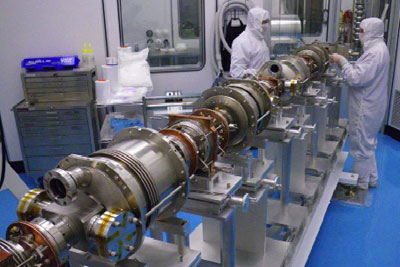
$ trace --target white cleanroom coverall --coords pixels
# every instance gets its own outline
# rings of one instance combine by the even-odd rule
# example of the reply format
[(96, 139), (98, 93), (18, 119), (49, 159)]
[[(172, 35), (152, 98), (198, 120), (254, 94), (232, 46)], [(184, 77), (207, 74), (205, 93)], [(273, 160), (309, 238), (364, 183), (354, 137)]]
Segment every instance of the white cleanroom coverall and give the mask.
[(264, 38), (270, 32), (270, 23), (262, 24), (264, 20), (270, 19), (269, 12), (261, 8), (256, 7), (249, 10), (247, 20), (247, 25), (245, 31), (240, 34), (233, 42), (232, 46), (230, 75), (235, 78), (242, 78), (246, 74), (256, 74), (264, 63), (270, 60), (270, 53)]
[(368, 188), (368, 184), (372, 185), (376, 184), (378, 177), (375, 157), (375, 153), (377, 142), (377, 136), (383, 122), (387, 105), (388, 83), (390, 59), (388, 48), (384, 42), (384, 25), (383, 21), (377, 18), (369, 18), (362, 21), (360, 26), (364, 33), (360, 33), (360, 38), (364, 52), (353, 66), (345, 58), (341, 57), (338, 64), (342, 67), (343, 76), (349, 87), (348, 99), (349, 131), (349, 142), (350, 154), (354, 159), (353, 172), (359, 173), (359, 186), (362, 188)]

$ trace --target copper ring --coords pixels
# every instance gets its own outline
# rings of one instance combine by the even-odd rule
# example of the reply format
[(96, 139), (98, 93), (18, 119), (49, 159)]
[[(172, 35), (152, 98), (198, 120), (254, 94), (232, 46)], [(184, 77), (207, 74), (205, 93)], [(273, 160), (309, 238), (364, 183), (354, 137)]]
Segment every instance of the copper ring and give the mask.
[(59, 262), (58, 258), (58, 254), (56, 250), (54, 248), (52, 244), (48, 239), (41, 231), (38, 227), (33, 224), (29, 222), (23, 221), (18, 221), (18, 222), (11, 223), (7, 229), (6, 238), (10, 240), (11, 233), (11, 229), (15, 226), (22, 231), (22, 235), (27, 235), (32, 234), (34, 237), (34, 242), (40, 245), (42, 245), (48, 247), (43, 253), (45, 258), (49, 259), (50, 261), (50, 266), (53, 266), (58, 267), (62, 266)]
[(164, 129), (160, 130), (161, 135), (162, 134), (168, 136), (168, 135), (173, 136), (177, 138), (182, 142), (183, 142), (188, 149), (190, 154), (190, 160), (191, 162), (189, 171), (189, 175), (193, 174), (197, 168), (197, 166), (198, 156), (196, 152), (195, 145), (188, 137), (180, 132), (180, 131), (172, 129)]
[(198, 109), (193, 112), (193, 115), (202, 116), (208, 116), (212, 118), (217, 120), (217, 124), (222, 124), (223, 128), (222, 130), (222, 134), (217, 133), (223, 137), (223, 139), (220, 145), (223, 150), (227, 145), (229, 141), (229, 126), (227, 121), (224, 116), (223, 116), (217, 111), (209, 109)]

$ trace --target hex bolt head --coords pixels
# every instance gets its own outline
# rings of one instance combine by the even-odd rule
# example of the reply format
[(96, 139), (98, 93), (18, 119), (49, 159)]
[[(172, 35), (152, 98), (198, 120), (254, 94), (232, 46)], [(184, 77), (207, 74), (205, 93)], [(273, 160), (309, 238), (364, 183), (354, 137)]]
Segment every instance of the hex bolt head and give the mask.
[(114, 257), (118, 256), (116, 255), (118, 254), (114, 251), (110, 250), (108, 252), (109, 256)]
[(138, 223), (138, 219), (134, 217), (129, 217), (128, 220), (128, 222), (134, 224)]
[(134, 250), (134, 246), (130, 245), (128, 245), (125, 247), (127, 251), (132, 252)]
[(19, 233), (20, 229), (18, 226), (13, 226), (10, 230), (10, 231), (12, 234), (16, 234)]

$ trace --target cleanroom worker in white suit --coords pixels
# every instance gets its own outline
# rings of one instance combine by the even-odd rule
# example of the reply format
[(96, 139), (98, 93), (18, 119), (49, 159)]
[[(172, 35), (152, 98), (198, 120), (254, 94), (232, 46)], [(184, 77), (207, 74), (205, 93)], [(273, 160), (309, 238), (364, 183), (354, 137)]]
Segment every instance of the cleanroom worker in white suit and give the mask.
[(337, 54), (332, 54), (332, 60), (341, 67), (344, 79), (350, 87), (348, 94), (349, 136), (349, 141), (350, 153), (354, 160), (353, 171), (359, 174), (359, 178), (358, 187), (362, 189), (375, 188), (377, 185), (378, 176), (375, 155), (378, 133), (382, 125), (387, 105), (387, 100), (390, 57), (388, 49), (384, 41), (384, 25), (383, 21), (377, 18), (369, 18), (361, 21), (360, 39), (364, 52), (354, 65), (350, 64), (345, 58)]
[(270, 17), (269, 12), (261, 8), (257, 7), (249, 10), (247, 20), (247, 25), (245, 30), (234, 40), (232, 45), (230, 73), (233, 78), (243, 78), (246, 74), (255, 75), (264, 63), (270, 60), (270, 53), (264, 38), (270, 32)]

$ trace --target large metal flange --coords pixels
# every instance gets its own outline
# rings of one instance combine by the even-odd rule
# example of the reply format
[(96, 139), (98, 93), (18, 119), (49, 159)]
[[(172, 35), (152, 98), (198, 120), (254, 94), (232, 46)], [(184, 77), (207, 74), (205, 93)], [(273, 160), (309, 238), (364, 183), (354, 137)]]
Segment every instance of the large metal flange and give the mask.
[[(132, 174), (125, 169), (117, 162), (112, 162), (111, 160), (100, 158), (89, 158), (74, 154), (72, 154), (60, 161), (56, 168), (67, 170), (72, 169), (78, 166), (96, 169), (101, 171), (107, 175), (110, 179), (121, 191), (127, 204), (121, 204), (118, 208), (125, 210), (130, 210), (140, 222), (137, 226), (136, 230), (137, 232), (137, 236), (135, 242), (135, 248), (140, 248), (141, 244), (143, 243), (146, 231), (145, 225), (146, 227), (145, 213), (148, 211), (143, 208), (147, 206), (144, 201), (146, 198), (142, 193), (141, 186), (137, 180), (132, 178)], [(117, 207), (108, 207), (111, 209)]]
[(320, 58), (322, 62), (326, 62), (329, 61), (329, 53), (322, 47), (317, 44), (313, 43), (313, 44), (306, 45), (297, 49), (294, 53), (295, 54), (297, 54), (299, 51), (308, 50), (314, 51)]
[[(239, 132), (232, 136), (232, 137), (227, 150), (233, 152), (243, 150), (247, 145), (247, 141), (255, 135), (257, 128), (257, 120), (259, 116), (256, 103), (248, 93), (240, 89), (227, 87), (217, 87), (204, 91), (199, 100), (195, 104), (195, 109), (206, 108), (217, 109), (224, 109), (228, 111), (230, 116), (236, 117), (235, 123), (238, 123)], [(247, 120), (247, 125), (243, 126), (243, 122)]]
[(282, 62), (287, 62), (291, 64), (296, 70), (297, 75), (300, 77), (301, 77), (301, 81), (304, 81), (311, 77), (311, 72), (308, 66), (307, 65), (300, 57), (296, 56), (284, 56), (277, 58)]
[(316, 52), (309, 49), (305, 49), (300, 51), (295, 55), (302, 56), (308, 58), (310, 58), (315, 65), (316, 65), (318, 71), (316, 73), (314, 70), (313, 66), (310, 66), (312, 74), (312, 77), (318, 76), (319, 75), (321, 70), (323, 70), (323, 63), (321, 59)]
[(281, 78), (288, 80), (295, 80), (302, 81), (303, 79), (303, 75), (302, 73), (292, 60), (288, 60), (288, 57), (284, 56), (283, 57), (279, 57), (278, 59), (281, 64), (281, 65), (286, 66), (294, 73), (294, 76), (292, 77), (287, 77), (287, 74), (284, 69), (281, 76)]
[[(267, 88), (259, 83), (258, 81), (252, 80), (246, 80), (230, 79), (223, 84), (226, 86), (233, 87), (237, 87), (247, 91), (250, 94), (256, 99), (260, 107), (261, 111), (261, 116), (267, 112), (270, 113), (259, 123), (258, 128), (258, 133), (265, 129), (268, 125), (271, 117), (272, 104), (271, 97), (268, 90), (271, 90), (272, 85)], [(242, 84), (246, 85), (248, 86), (242, 86)]]
[(260, 114), (264, 114), (266, 110), (266, 106), (267, 104), (265, 100), (264, 100), (268, 94), (268, 93), (264, 91), (264, 90), (256, 81), (250, 80), (241, 80), (231, 79), (224, 82), (223, 84), (224, 88), (225, 86), (237, 88), (244, 90), (254, 98), (258, 106)]
[(184, 186), (181, 193), (176, 194), (176, 196), (173, 201), (175, 205), (170, 205), (167, 209), (163, 210), (163, 213), (158, 216), (159, 219), (169, 217), (174, 215), (184, 205), (190, 189), (189, 171), (185, 163), (185, 161), (172, 143), (163, 135), (157, 131), (153, 129), (145, 128), (134, 127), (130, 128), (127, 128), (119, 132), (113, 139), (107, 147), (111, 150), (113, 145), (129, 140), (136, 139), (155, 144), (163, 153), (164, 156), (171, 162), (170, 166), (175, 170), (179, 184), (183, 184)]
[(216, 95), (208, 98), (199, 106), (203, 108), (216, 110), (221, 113), (225, 116), (229, 118), (228, 120), (230, 124), (236, 123), (235, 124), (236, 129), (232, 130), (232, 132), (230, 128), (229, 140), (227, 148), (234, 146), (241, 142), (246, 133), (246, 129), (248, 126), (248, 119), (246, 113), (246, 111), (239, 102), (235, 99), (229, 96), (221, 95)]
[(265, 63), (264, 63), (260, 69), (257, 74), (257, 77), (263, 77), (270, 76), (274, 78), (280, 78), (282, 75), (283, 68), (280, 62), (276, 60), (271, 60)]
[(88, 235), (95, 240), (99, 255), (114, 262), (117, 262), (127, 258), (139, 249), (134, 246), (136, 245), (137, 231), (137, 220), (132, 213), (117, 209), (111, 211), (107, 211), (100, 215), (96, 215), (91, 219), (87, 228)]
[[(319, 45), (312, 44), (311, 45), (307, 45), (300, 48), (295, 51), (295, 54), (300, 56), (305, 55), (311, 57), (317, 65), (318, 67), (318, 72), (317, 76), (319, 76), (323, 74), (326, 70), (328, 66), (329, 60), (329, 55), (325, 49), (318, 46)], [(314, 53), (309, 53), (312, 52)]]
[[(226, 87), (231, 90), (230, 94), (234, 96), (237, 100), (242, 101), (238, 99), (240, 98), (244, 100), (241, 102), (245, 109), (247, 109), (248, 113), (246, 114), (250, 115), (250, 122), (253, 118), (252, 116), (254, 116), (254, 122), (255, 121), (263, 114), (260, 110), (257, 104), (257, 102), (247, 90), (242, 89), (238, 87)], [(250, 127), (255, 127), (256, 125), (249, 124)]]
[(74, 201), (77, 197), (77, 185), (74, 180), (69, 173), (62, 169), (56, 168), (47, 172), (44, 177), (43, 181), (44, 187), (51, 199), (60, 205), (64, 206), (69, 204)]
[(317, 42), (315, 42), (311, 44), (313, 46), (321, 50), (321, 52), (325, 55), (325, 59), (323, 59), (327, 62), (329, 62), (329, 58), (330, 54), (329, 50), (325, 47)]

